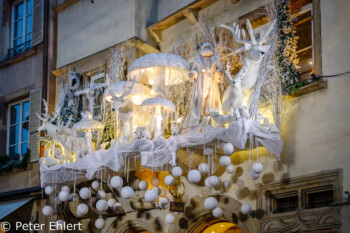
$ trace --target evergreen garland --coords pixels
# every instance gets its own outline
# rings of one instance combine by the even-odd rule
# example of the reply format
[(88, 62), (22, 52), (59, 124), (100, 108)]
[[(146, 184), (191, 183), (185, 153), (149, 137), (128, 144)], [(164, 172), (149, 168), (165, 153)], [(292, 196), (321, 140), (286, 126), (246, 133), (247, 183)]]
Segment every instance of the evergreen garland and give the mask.
[(26, 169), (28, 165), (30, 158), (30, 149), (28, 149), (26, 153), (22, 156), (18, 154), (10, 155), (1, 155), (0, 158), (0, 174), (3, 173), (9, 172), (16, 168), (17, 169)]
[(298, 89), (300, 85), (298, 84), (300, 80), (301, 74), (298, 66), (299, 60), (296, 53), (297, 43), (297, 37), (295, 37), (295, 31), (291, 17), (290, 4), (290, 0), (277, 0), (277, 19), (278, 41), (276, 53), (282, 84), (284, 94), (290, 94)]

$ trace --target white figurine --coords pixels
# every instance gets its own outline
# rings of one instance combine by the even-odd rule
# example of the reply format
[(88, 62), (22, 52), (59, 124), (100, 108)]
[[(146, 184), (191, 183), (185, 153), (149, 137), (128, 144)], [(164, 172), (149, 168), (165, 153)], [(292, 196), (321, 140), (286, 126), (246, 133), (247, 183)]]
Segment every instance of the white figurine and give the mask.
[(223, 102), (222, 109), (223, 112), (226, 113), (230, 112), (231, 108), (240, 108), (242, 104), (243, 98), (243, 94), (242, 87), (241, 82), (242, 84), (242, 78), (238, 76), (234, 78), (231, 77), (229, 64), (227, 63), (225, 72), (229, 79), (231, 84), (225, 91), (223, 95), (222, 102)]

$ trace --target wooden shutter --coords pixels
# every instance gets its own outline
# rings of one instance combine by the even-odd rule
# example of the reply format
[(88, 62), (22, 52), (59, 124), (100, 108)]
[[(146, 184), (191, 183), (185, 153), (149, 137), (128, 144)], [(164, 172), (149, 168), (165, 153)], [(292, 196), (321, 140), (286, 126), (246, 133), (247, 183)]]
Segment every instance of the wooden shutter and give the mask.
[(43, 30), (44, 22), (43, 24), (44, 12), (44, 0), (34, 0), (33, 5), (33, 16), (32, 35), (32, 46), (34, 46), (42, 42), (43, 38)]
[(41, 88), (33, 89), (30, 93), (30, 111), (29, 132), (29, 148), (31, 151), (31, 155), (30, 162), (34, 162), (38, 161), (39, 157), (39, 149), (38, 136), (39, 138), (38, 128), (40, 124), (40, 121), (36, 114), (36, 112), (41, 113), (41, 100), (42, 102), (41, 93)]

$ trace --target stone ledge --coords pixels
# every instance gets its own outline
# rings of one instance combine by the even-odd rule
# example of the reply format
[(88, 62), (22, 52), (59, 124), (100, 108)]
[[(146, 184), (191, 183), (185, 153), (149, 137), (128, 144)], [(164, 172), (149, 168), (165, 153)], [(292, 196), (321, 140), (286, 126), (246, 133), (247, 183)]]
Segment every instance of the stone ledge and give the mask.
[(291, 96), (297, 97), (305, 95), (311, 93), (315, 91), (326, 89), (328, 84), (326, 80), (321, 80), (319, 81), (313, 82), (302, 87), (295, 93)]
[(0, 68), (7, 66), (25, 59), (28, 57), (32, 56), (32, 55), (36, 54), (36, 48), (34, 47), (31, 48), (17, 55), (4, 60), (0, 62)]

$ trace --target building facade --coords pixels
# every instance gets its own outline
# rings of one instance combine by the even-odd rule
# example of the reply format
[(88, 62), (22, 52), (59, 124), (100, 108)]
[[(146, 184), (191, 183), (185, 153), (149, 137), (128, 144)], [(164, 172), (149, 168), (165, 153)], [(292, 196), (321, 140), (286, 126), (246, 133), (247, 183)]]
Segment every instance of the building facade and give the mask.
[[(64, 210), (56, 210), (53, 216), (46, 218), (41, 213), (41, 207), (53, 201), (46, 197), (36, 201), (32, 209), (30, 221), (44, 223), (63, 218), (71, 223), (82, 222), (82, 232), (228, 232), (347, 232), (350, 227), (350, 163), (348, 158), (350, 122), (350, 109), (348, 105), (350, 80), (349, 75), (350, 48), (347, 44), (350, 34), (346, 28), (350, 21), (350, 2), (343, 0), (330, 1), (324, 0), (291, 0), (290, 4), (292, 20), (297, 38), (297, 52), (302, 80), (313, 80), (285, 98), (286, 110), (281, 129), (283, 148), (279, 163), (263, 148), (254, 151), (252, 159), (259, 157), (265, 168), (259, 179), (251, 180), (249, 172), (251, 154), (247, 151), (238, 151), (231, 156), (232, 163), (237, 167), (233, 176), (220, 169), (215, 173), (222, 180), (230, 180), (233, 186), (224, 192), (221, 187), (209, 192), (202, 182), (198, 185), (190, 183), (186, 178), (181, 179), (187, 189), (181, 201), (184, 205), (184, 211), (177, 214), (174, 224), (167, 224), (163, 212), (151, 205), (125, 204), (121, 213), (110, 213), (106, 216), (104, 229), (98, 230), (94, 224), (100, 213), (93, 211), (83, 216), (77, 216), (77, 204), (70, 200)], [(34, 196), (40, 192), (39, 157), (44, 156), (44, 147), (39, 147), (38, 130), (40, 122), (35, 113), (44, 110), (41, 99), (47, 100), (50, 113), (59, 103), (70, 73), (74, 70), (78, 75), (80, 89), (86, 89), (102, 98), (104, 92), (93, 88), (95, 84), (106, 84), (115, 51), (123, 51), (125, 58), (125, 74), (134, 60), (150, 53), (164, 52), (177, 54), (192, 62), (197, 49), (204, 41), (200, 34), (208, 28), (215, 28), (213, 34), (219, 37), (221, 32), (218, 28), (221, 24), (230, 25), (235, 22), (242, 26), (249, 18), (256, 33), (268, 21), (264, 7), (265, 1), (255, 0), (190, 0), (180, 1), (158, 0), (70, 0), (46, 1), (28, 0), (16, 2), (2, 0), (1, 5), (1, 54), (3, 58), (0, 64), (1, 132), (0, 149), (3, 154), (23, 154), (28, 147), (31, 152), (31, 159), (27, 169), (3, 173), (0, 178), (4, 201), (8, 200), (9, 191), (34, 192)], [(102, 100), (91, 102), (87, 95), (81, 94), (75, 106), (78, 112), (89, 111), (94, 119), (100, 120)], [(223, 212), (222, 217), (216, 218), (204, 207), (204, 199), (210, 195), (216, 197)], [(161, 180), (166, 176), (165, 172), (153, 173), (146, 170), (132, 176), (150, 180), (154, 175)], [(242, 204), (249, 204), (254, 210), (251, 215), (245, 215), (240, 212)], [(185, 153), (177, 152), (181, 163), (188, 164), (190, 160)], [(5, 216), (1, 219), (11, 222), (16, 221)], [(226, 34), (227, 44), (234, 38)], [(23, 21), (21, 31), (15, 27)], [(91, 184), (89, 180), (82, 180), (82, 184)], [(193, 161), (197, 167), (201, 160)], [(32, 20), (32, 28), (26, 26)], [(317, 75), (317, 80), (313, 79), (311, 74)]]

